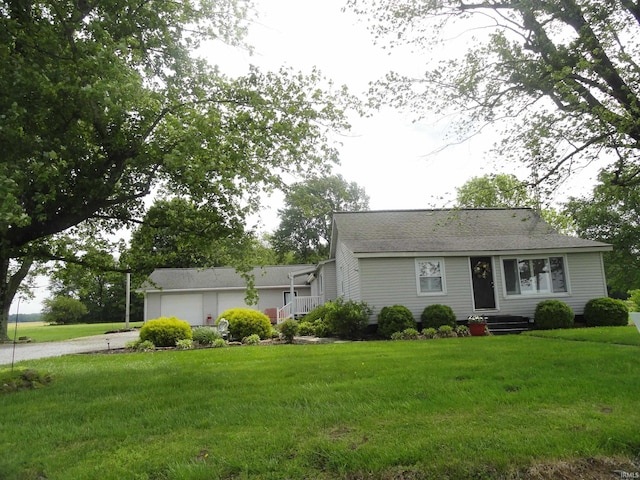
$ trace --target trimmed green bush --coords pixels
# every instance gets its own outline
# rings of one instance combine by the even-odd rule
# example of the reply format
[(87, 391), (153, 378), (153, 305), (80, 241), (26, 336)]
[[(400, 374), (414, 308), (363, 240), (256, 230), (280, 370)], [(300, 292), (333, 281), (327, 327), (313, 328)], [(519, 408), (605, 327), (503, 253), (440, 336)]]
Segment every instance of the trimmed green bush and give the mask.
[(419, 332), (414, 328), (408, 328), (402, 331), (395, 332), (390, 336), (391, 340), (415, 340), (419, 339)]
[(378, 321), (377, 332), (380, 337), (385, 338), (390, 338), (393, 333), (402, 331), (408, 328), (416, 328), (416, 322), (411, 312), (408, 308), (401, 305), (395, 305), (382, 308), (378, 315)]
[(429, 327), (431, 328), (426, 328), (421, 331), (422, 335), (427, 339), (432, 339), (436, 338), (437, 334), (437, 330), (434, 328)]
[(571, 307), (562, 301), (550, 299), (539, 302), (536, 307), (534, 315), (535, 329), (544, 330), (566, 328), (571, 328), (574, 323), (574, 313)]
[(298, 325), (298, 334), (302, 336), (312, 336), (316, 335), (315, 326), (311, 322), (305, 321), (301, 321)]
[(297, 321), (293, 319), (287, 319), (278, 325), (279, 330), (286, 343), (292, 343), (294, 338), (297, 334), (299, 329), (299, 325)]
[(437, 333), (438, 331), (438, 337), (443, 338), (448, 338), (457, 336), (457, 335), (454, 330), (454, 328), (449, 325), (443, 325), (438, 328)]
[(247, 308), (233, 308), (225, 311), (217, 318), (216, 325), (223, 318), (229, 322), (229, 332), (232, 338), (237, 340), (241, 340), (252, 335), (258, 335), (260, 339), (267, 339), (271, 338), (272, 327), (269, 317), (259, 311)]
[(450, 306), (439, 304), (434, 304), (426, 307), (423, 311), (421, 318), (424, 328), (433, 328), (437, 329), (442, 326), (445, 325), (451, 326), (452, 328), (456, 326), (456, 316)]
[(626, 326), (629, 321), (629, 311), (624, 301), (617, 299), (605, 297), (589, 300), (585, 306), (584, 313), (584, 318), (587, 325), (591, 327), (596, 326)]
[(206, 345), (204, 346), (212, 345), (216, 339), (221, 338), (221, 337), (218, 331), (212, 328), (206, 327), (200, 327), (193, 329), (193, 341), (198, 343), (200, 345)]
[(192, 339), (192, 330), (189, 323), (174, 317), (162, 317), (145, 322), (140, 331), (140, 338), (141, 342), (150, 341), (157, 347), (174, 347), (179, 340)]
[(253, 334), (243, 338), (242, 343), (246, 345), (258, 345), (260, 342), (260, 338), (258, 334)]
[(325, 324), (331, 332), (341, 338), (354, 339), (360, 338), (368, 324), (369, 318), (372, 313), (372, 309), (364, 302), (356, 302), (352, 300), (345, 301), (342, 297), (336, 300), (325, 304), (327, 308), (325, 316)]

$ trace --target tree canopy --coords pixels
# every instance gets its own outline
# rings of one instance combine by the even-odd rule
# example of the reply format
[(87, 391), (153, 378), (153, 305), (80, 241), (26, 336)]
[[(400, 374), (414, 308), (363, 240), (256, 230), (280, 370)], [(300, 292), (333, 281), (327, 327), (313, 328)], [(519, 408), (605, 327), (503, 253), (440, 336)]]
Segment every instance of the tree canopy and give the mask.
[(581, 167), (595, 161), (610, 172), (612, 185), (634, 185), (640, 183), (640, 3), (629, 1), (588, 0), (497, 1), (467, 2), (448, 0), (434, 2), (349, 0), (349, 7), (369, 19), (377, 41), (394, 45), (409, 44), (430, 61), (423, 76), (394, 72), (372, 87), (372, 102), (412, 108), (419, 117), (432, 113), (458, 112), (461, 116), (453, 132), (464, 138), (481, 132), (485, 129), (502, 130), (502, 140), (496, 152), (507, 160), (525, 163), (530, 169), (534, 181), (551, 187)]
[(369, 205), (369, 198), (363, 188), (358, 186), (356, 182), (349, 182), (340, 175), (331, 175), (311, 178), (303, 182), (295, 183), (287, 190), (285, 198), (285, 207), (279, 210), (280, 223), (278, 228), (271, 237), (272, 246), (282, 261), (290, 254), (292, 263), (314, 263), (328, 258), (328, 252), (331, 233), (332, 214), (337, 211), (357, 211), (367, 209)]
[(342, 110), (349, 100), (344, 90), (335, 90), (316, 70), (304, 76), (287, 70), (265, 74), (254, 68), (246, 76), (230, 79), (193, 52), (205, 41), (215, 39), (241, 46), (250, 10), (249, 0), (200, 0), (177, 2), (130, 0), (103, 2), (48, 0), (29, 2), (8, 0), (0, 2), (0, 142), (4, 147), (0, 160), (0, 183), (3, 193), (0, 203), (0, 338), (6, 337), (6, 319), (12, 298), (34, 261), (73, 255), (67, 241), (58, 242), (65, 233), (77, 226), (96, 232), (113, 232), (142, 218), (147, 207), (144, 199), (152, 192), (167, 198), (182, 197), (217, 215), (219, 222), (240, 238), (244, 218), (258, 206), (260, 192), (282, 186), (282, 174), (320, 171), (337, 156), (327, 139), (328, 130), (348, 127)]
[(536, 206), (535, 198), (530, 194), (527, 184), (521, 181), (513, 175), (507, 174), (495, 174), (478, 177), (474, 177), (461, 186), (457, 188), (457, 205), (461, 207), (470, 208), (481, 208), (485, 207), (500, 208), (513, 208), (532, 207)]
[(608, 172), (602, 172), (598, 183), (591, 194), (580, 198), (572, 198), (566, 205), (566, 213), (572, 217), (578, 233), (583, 237), (612, 244), (614, 248), (612, 252), (605, 252), (605, 267), (608, 284), (613, 292), (626, 298), (626, 291), (640, 288), (640, 186), (621, 189), (611, 183), (615, 180), (615, 174)]

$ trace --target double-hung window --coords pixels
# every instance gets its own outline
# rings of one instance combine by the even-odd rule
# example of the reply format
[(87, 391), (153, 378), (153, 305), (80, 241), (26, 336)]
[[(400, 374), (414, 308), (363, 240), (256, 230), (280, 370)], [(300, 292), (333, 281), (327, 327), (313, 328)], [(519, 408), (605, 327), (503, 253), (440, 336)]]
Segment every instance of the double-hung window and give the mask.
[(418, 291), (418, 295), (441, 294), (446, 293), (446, 286), (444, 272), (444, 262), (442, 258), (421, 258), (415, 260), (416, 270), (416, 278)]
[(532, 295), (556, 293), (564, 293), (568, 291), (567, 287), (564, 257), (558, 256), (552, 257), (533, 257), (513, 258), (503, 259), (506, 291), (507, 295)]

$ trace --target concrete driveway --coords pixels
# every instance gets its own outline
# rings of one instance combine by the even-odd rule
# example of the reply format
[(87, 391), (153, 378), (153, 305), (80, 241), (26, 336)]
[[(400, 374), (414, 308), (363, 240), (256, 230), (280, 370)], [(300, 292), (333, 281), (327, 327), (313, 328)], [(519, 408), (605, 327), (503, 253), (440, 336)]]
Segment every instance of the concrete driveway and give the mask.
[(85, 353), (113, 349), (124, 348), (126, 342), (139, 338), (139, 330), (84, 337), (58, 342), (30, 343), (16, 344), (14, 349), (14, 344), (0, 344), (0, 366), (22, 361), (73, 354)]

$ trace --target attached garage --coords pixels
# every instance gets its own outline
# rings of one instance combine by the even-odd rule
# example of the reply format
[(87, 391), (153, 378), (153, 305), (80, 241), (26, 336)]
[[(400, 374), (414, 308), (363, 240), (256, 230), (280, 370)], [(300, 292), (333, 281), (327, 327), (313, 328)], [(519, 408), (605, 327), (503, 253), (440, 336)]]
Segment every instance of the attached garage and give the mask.
[(315, 265), (260, 266), (252, 271), (259, 299), (256, 305), (245, 305), (246, 287), (246, 280), (232, 268), (190, 269), (158, 269), (153, 272), (148, 281), (140, 290), (145, 296), (145, 321), (162, 316), (175, 316), (195, 326), (207, 324), (209, 316), (212, 323), (224, 311), (231, 308), (243, 307), (255, 309), (263, 312), (283, 307), (291, 287), (289, 275), (294, 273), (294, 289), (297, 296), (310, 296), (312, 287), (306, 282), (308, 275), (299, 274), (306, 271), (313, 272)]
[(170, 317), (174, 316), (187, 322), (192, 325), (202, 325), (205, 317), (203, 310), (203, 294), (175, 294), (164, 294), (160, 296), (161, 305), (160, 309), (162, 317)]

